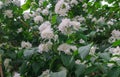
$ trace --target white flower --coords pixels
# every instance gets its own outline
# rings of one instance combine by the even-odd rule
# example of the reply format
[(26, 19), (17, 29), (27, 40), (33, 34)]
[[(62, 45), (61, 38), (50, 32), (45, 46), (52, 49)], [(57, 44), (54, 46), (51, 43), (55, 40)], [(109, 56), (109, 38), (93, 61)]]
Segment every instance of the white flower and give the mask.
[(41, 13), (39, 12), (41, 12), (41, 8), (37, 8), (36, 11), (37, 12)]
[(87, 4), (85, 2), (82, 6), (83, 8), (87, 8)]
[(40, 21), (40, 23), (43, 22), (43, 17), (41, 16), (37, 16), (35, 17), (34, 18), (34, 22), (38, 24)]
[(120, 55), (120, 47), (118, 46), (115, 48), (110, 48), (109, 50), (111, 54), (112, 52), (112, 55)]
[(77, 64), (81, 64), (81, 62), (78, 58), (75, 62)]
[(7, 5), (13, 2), (11, 1), (13, 0), (5, 0), (5, 5)]
[(72, 45), (66, 44), (68, 43), (64, 43), (60, 45), (59, 46), (57, 49), (59, 51), (63, 51), (64, 53), (70, 55), (71, 53), (72, 55), (71, 50), (73, 51), (77, 50), (77, 47)]
[(108, 40), (109, 43), (112, 43), (116, 41), (117, 40), (113, 37), (110, 37)]
[(92, 46), (90, 50), (90, 53), (88, 54), (94, 55), (96, 50), (97, 49), (99, 49), (95, 46)]
[(52, 29), (48, 28), (47, 28), (41, 32), (41, 37), (44, 39), (50, 39), (54, 38), (54, 34)]
[(21, 29), (20, 27), (17, 31), (17, 33), (19, 33), (23, 31), (22, 27)]
[(40, 33), (44, 30), (48, 28), (51, 28), (51, 23), (48, 21), (44, 22), (44, 23), (40, 25), (39, 29)]
[(3, 3), (4, 2), (0, 1), (0, 10), (3, 6)]
[(68, 14), (65, 14), (69, 11), (70, 7), (68, 4), (69, 3), (64, 2), (64, 0), (59, 0), (55, 6), (55, 13), (61, 15), (62, 16), (66, 16)]
[(42, 12), (43, 15), (48, 15), (49, 13), (49, 9), (45, 8), (47, 9), (43, 9)]
[(13, 77), (21, 77), (19, 73), (15, 72), (14, 73)]
[(21, 4), (20, 0), (13, 0), (13, 4), (17, 5), (18, 7), (22, 5)]
[(86, 21), (86, 20), (82, 15), (80, 16), (76, 16), (74, 19), (74, 20), (79, 22), (82, 23)]
[(119, 61), (120, 61), (120, 58), (118, 57), (113, 57), (109, 60), (112, 61), (116, 61), (114, 62)]
[(51, 48), (53, 44), (51, 41), (48, 41), (48, 42), (44, 44), (40, 44), (38, 47), (38, 48), (39, 52), (38, 50), (39, 53), (48, 52)]
[(31, 48), (32, 46), (33, 45), (29, 42), (22, 41), (21, 43), (21, 47), (24, 48)]
[(30, 19), (31, 15), (29, 12), (24, 12), (23, 16), (25, 20)]
[(6, 10), (4, 13), (4, 15), (8, 17), (9, 18), (13, 18), (13, 15), (12, 10)]
[(81, 40), (80, 38), (79, 43), (85, 43), (85, 42), (82, 38)]
[(9, 64), (11, 60), (12, 59), (8, 59), (8, 58), (4, 60), (4, 64), (5, 68), (8, 68)]
[(105, 22), (105, 18), (104, 17), (100, 17), (97, 21), (97, 23), (104, 23)]
[(42, 75), (39, 77), (50, 77), (50, 70), (46, 69), (48, 70), (43, 71)]
[(67, 34), (71, 34), (73, 32), (71, 28), (70, 21), (71, 23), (70, 19), (63, 19), (61, 23), (59, 24), (58, 28), (62, 33), (66, 35)]
[(70, 19), (64, 18), (66, 19), (62, 19), (62, 21), (59, 25), (58, 27), (59, 31), (61, 31), (64, 35), (71, 34), (76, 30), (79, 30), (80, 26), (80, 23), (76, 21), (70, 21)]
[(107, 23), (108, 25), (112, 25), (115, 24), (111, 21), (108, 21)]
[(80, 23), (76, 21), (71, 21), (70, 23), (73, 27), (74, 30), (79, 30), (80, 28)]
[(108, 68), (109, 67), (111, 67), (115, 64), (113, 63), (107, 63)]
[(76, 0), (71, 0), (71, 2), (69, 3), (77, 5), (78, 3), (78, 1)]
[(111, 34), (113, 35), (111, 36), (118, 40), (120, 39), (120, 31), (118, 30), (113, 30)]
[(96, 22), (98, 20), (94, 17), (92, 20), (92, 22)]

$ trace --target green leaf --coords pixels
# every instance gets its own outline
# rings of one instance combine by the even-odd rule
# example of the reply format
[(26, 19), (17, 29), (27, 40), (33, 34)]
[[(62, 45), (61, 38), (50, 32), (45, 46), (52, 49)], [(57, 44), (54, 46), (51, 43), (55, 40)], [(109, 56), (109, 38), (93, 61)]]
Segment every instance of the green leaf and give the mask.
[(51, 23), (54, 24), (57, 22), (57, 15), (53, 15), (55, 16), (52, 16)]
[(30, 7), (32, 0), (27, 0), (25, 4), (20, 7), (24, 10), (22, 11), (24, 11), (30, 8)]
[(99, 53), (98, 55), (105, 60), (108, 61), (110, 60), (110, 54), (106, 52), (102, 53)]
[(80, 77), (84, 72), (85, 70), (85, 66), (86, 65), (80, 64), (75, 66), (76, 68), (75, 73), (76, 77)]
[(115, 69), (115, 67), (111, 69), (108, 73), (108, 77), (120, 77), (120, 67), (116, 67)]
[(53, 73), (51, 73), (50, 77), (67, 77), (67, 71), (65, 70), (62, 71)]
[(75, 61), (73, 56), (64, 54), (61, 54), (61, 59), (63, 63), (66, 67), (71, 68), (73, 67), (75, 63), (74, 64)]
[(31, 56), (33, 54), (37, 52), (36, 48), (33, 48), (29, 49), (25, 49), (24, 53), (23, 53), (25, 57), (27, 56)]
[(82, 59), (86, 58), (87, 54), (88, 55), (92, 44), (88, 44), (90, 45), (83, 46), (78, 49), (78, 52), (80, 56)]
[(113, 42), (112, 46), (116, 46), (120, 45), (120, 40)]
[(40, 68), (40, 65), (39, 64), (35, 62), (35, 63), (32, 64), (32, 68), (34, 73), (37, 74)]

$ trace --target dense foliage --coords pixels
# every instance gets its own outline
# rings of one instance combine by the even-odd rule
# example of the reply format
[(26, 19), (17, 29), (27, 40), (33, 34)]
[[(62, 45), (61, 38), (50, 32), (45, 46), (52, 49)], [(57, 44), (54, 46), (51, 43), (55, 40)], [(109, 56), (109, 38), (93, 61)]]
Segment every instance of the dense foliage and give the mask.
[(21, 5), (19, 0), (0, 0), (0, 65), (2, 62), (3, 72), (5, 77), (120, 77), (120, 34), (120, 0), (105, 0), (103, 1), (109, 4), (102, 4), (103, 0), (26, 0), (25, 4)]

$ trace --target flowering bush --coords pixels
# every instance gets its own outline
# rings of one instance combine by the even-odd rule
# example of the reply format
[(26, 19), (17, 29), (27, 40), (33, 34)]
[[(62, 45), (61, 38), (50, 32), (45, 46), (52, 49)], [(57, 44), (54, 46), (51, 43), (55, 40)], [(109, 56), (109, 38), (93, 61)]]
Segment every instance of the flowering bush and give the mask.
[(120, 0), (104, 0), (107, 4), (102, 4), (103, 0), (30, 0), (26, 0), (25, 4), (21, 5), (19, 0), (1, 0), (0, 3), (0, 64), (2, 64), (3, 73), (4, 77), (120, 77), (120, 34)]

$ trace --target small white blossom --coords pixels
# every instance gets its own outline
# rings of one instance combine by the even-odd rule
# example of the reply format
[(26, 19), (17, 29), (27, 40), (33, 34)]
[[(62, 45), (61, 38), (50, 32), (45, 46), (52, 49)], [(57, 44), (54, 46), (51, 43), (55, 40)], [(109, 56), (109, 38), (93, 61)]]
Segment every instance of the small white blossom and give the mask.
[(96, 22), (98, 20), (94, 17), (92, 20), (92, 22)]
[(112, 55), (120, 55), (120, 47), (118, 46), (115, 48), (110, 48), (109, 50), (111, 54), (112, 52)]
[(71, 53), (72, 55), (71, 50), (73, 51), (77, 50), (77, 47), (72, 45), (66, 44), (68, 43), (64, 43), (60, 45), (59, 46), (57, 50), (59, 51), (63, 51), (64, 53), (70, 55)]
[(3, 6), (3, 3), (4, 2), (0, 1), (0, 10)]
[(37, 16), (35, 17), (34, 18), (34, 22), (38, 24), (40, 21), (40, 23), (43, 22), (43, 17), (41, 16)]
[(32, 46), (33, 45), (29, 42), (22, 41), (21, 43), (21, 47), (24, 48), (31, 48)]
[(13, 77), (21, 77), (19, 73), (15, 72), (14, 73)]
[(8, 59), (8, 58), (4, 60), (4, 64), (5, 68), (8, 68), (9, 64), (11, 60), (12, 59)]
[(87, 8), (87, 4), (85, 3), (81, 6), (86, 9)]
[(94, 55), (96, 50), (97, 49), (99, 49), (95, 46), (92, 46), (90, 50), (90, 53), (88, 54)]
[(75, 30), (79, 30), (80, 26), (80, 23), (76, 21), (71, 21), (70, 19), (64, 18), (66, 19), (62, 19), (62, 21), (59, 25), (58, 28), (60, 32), (61, 30), (61, 33), (65, 34), (63, 35), (72, 34)]
[(48, 28), (44, 30), (41, 32), (41, 37), (44, 39), (50, 39), (54, 38), (54, 34), (52, 29)]
[(70, 24), (71, 25), (73, 26), (73, 29), (78, 31), (80, 29), (80, 25), (81, 25), (79, 22), (75, 21), (71, 21)]
[(115, 24), (111, 21), (108, 21), (107, 23), (108, 25), (112, 25)]
[(23, 16), (25, 20), (30, 19), (31, 15), (29, 12), (24, 12)]
[(71, 0), (71, 2), (69, 3), (77, 5), (78, 3), (78, 1), (76, 0)]
[(55, 6), (55, 13), (61, 15), (62, 16), (66, 16), (68, 14), (65, 14), (69, 11), (70, 7), (68, 4), (69, 3), (64, 2), (64, 0), (59, 0)]
[(17, 31), (17, 33), (19, 33), (23, 31), (22, 27), (21, 29), (20, 27)]
[(75, 62), (77, 64), (81, 64), (81, 62), (78, 58)]
[(111, 34), (112, 34), (112, 38), (113, 37), (117, 40), (119, 40), (120, 38), (120, 31), (118, 30), (113, 30)]
[(104, 17), (100, 17), (97, 21), (96, 23), (104, 23), (105, 22), (105, 18)]
[(40, 33), (46, 29), (49, 28), (50, 30), (51, 26), (51, 23), (49, 21), (45, 21), (47, 22), (42, 23), (39, 28)]
[(6, 10), (4, 13), (4, 15), (8, 17), (9, 18), (13, 18), (13, 15), (12, 10)]
[(39, 77), (50, 77), (50, 70), (46, 69), (48, 70), (43, 71), (42, 75)]
[(81, 40), (80, 38), (79, 43), (85, 43), (85, 42), (82, 38)]
[(48, 15), (49, 13), (49, 9), (45, 8), (47, 9), (43, 9), (42, 12), (43, 15)]
[(13, 4), (14, 4), (19, 7), (20, 5), (21, 7), (21, 3), (20, 0), (13, 0)]
[(44, 44), (40, 44), (38, 47), (38, 48), (39, 52), (38, 50), (39, 53), (48, 52), (51, 48), (53, 44), (51, 41), (48, 41), (48, 42)]

